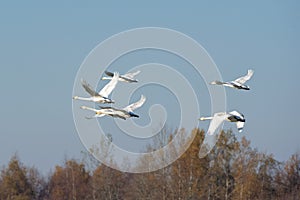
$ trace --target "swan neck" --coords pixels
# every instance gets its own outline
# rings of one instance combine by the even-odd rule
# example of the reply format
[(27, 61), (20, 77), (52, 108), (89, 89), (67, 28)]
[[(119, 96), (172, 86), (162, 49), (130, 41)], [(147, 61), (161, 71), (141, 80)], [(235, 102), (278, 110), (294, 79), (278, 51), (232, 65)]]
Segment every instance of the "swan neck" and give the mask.
[(214, 118), (212, 117), (201, 117), (200, 119), (201, 121), (208, 120), (212, 120)]
[(84, 100), (89, 101), (90, 99), (91, 98), (82, 97), (78, 97), (78, 96), (74, 99), (80, 100)]

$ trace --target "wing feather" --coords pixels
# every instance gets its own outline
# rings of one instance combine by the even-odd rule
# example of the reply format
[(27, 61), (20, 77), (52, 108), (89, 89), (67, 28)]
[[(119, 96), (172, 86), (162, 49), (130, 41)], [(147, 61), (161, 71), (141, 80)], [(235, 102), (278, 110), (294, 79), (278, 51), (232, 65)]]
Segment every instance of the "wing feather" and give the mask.
[(238, 121), (237, 123), (236, 121), (236, 125), (239, 132), (242, 132), (245, 122)]
[(132, 111), (142, 106), (146, 100), (145, 96), (141, 95), (141, 96), (140, 100), (136, 102), (131, 104), (124, 108), (124, 110), (130, 112), (134, 112)]
[(251, 78), (254, 72), (254, 71), (250, 69), (250, 71), (249, 69), (247, 75), (244, 76), (236, 79), (235, 82), (237, 82), (241, 84), (243, 84)]
[(224, 121), (227, 117), (227, 114), (223, 113), (215, 113), (213, 117), (213, 119), (212, 119), (207, 132), (208, 135), (214, 135), (216, 131)]
[(244, 117), (245, 116), (237, 111), (231, 111), (229, 114), (235, 115), (243, 119)]
[(99, 94), (90, 86), (92, 85), (89, 85), (86, 81), (82, 79), (81, 82), (81, 83), (83, 87), (86, 91), (88, 93), (92, 96), (99, 96)]
[(133, 79), (136, 75), (140, 73), (140, 71), (136, 71), (136, 72), (127, 73), (121, 76), (129, 79)]
[(113, 90), (116, 86), (118, 82), (119, 77), (119, 73), (115, 72), (113, 77), (108, 84), (107, 83), (99, 93), (100, 95), (104, 97), (108, 97), (109, 95)]

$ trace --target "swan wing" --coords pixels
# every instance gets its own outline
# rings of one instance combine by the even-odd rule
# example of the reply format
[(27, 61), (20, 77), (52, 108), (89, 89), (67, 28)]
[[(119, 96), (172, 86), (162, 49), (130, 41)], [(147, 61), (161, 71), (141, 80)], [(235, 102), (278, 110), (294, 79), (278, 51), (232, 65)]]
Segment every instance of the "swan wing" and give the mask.
[(236, 127), (237, 125), (238, 132), (242, 132), (245, 122), (238, 121), (237, 123), (236, 121)]
[(231, 111), (229, 114), (237, 116), (242, 119), (244, 119), (244, 115), (240, 113), (237, 111)]
[(198, 153), (199, 158), (203, 158), (204, 157), (212, 150), (216, 143), (220, 133), (221, 126), (224, 121), (228, 115), (229, 114), (223, 113), (225, 112), (221, 112), (219, 113), (215, 113), (212, 119), (207, 132), (204, 139), (202, 144), (200, 146), (199, 155)]
[(113, 77), (114, 75), (114, 73), (107, 71), (105, 71), (105, 74), (110, 77)]
[(141, 95), (141, 96), (140, 100), (136, 102), (131, 104), (124, 108), (124, 110), (128, 112), (132, 112), (134, 110), (140, 107), (144, 104), (146, 100), (145, 96)]
[(254, 72), (254, 71), (250, 69), (250, 71), (249, 69), (247, 75), (244, 76), (236, 79), (235, 82), (237, 82), (241, 84), (243, 84), (251, 78)]
[(244, 115), (243, 114), (238, 112), (239, 111), (233, 110), (235, 111), (231, 111), (229, 114), (235, 115), (241, 117), (239, 118), (244, 118)]
[(81, 83), (83, 87), (86, 91), (88, 93), (92, 96), (98, 96), (99, 94), (93, 89), (91, 85), (88, 84), (85, 80), (81, 79)]
[(127, 73), (121, 76), (129, 79), (133, 79), (136, 75), (140, 73), (140, 71), (136, 71), (136, 72)]
[(222, 123), (227, 117), (227, 114), (225, 113), (216, 113), (215, 115), (214, 113), (213, 119), (212, 119), (207, 132), (208, 135), (214, 135), (216, 131), (217, 129), (218, 131), (218, 129)]
[(99, 93), (101, 96), (108, 97), (109, 94), (113, 91), (116, 86), (118, 82), (119, 77), (119, 73), (115, 72), (113, 77), (110, 81), (110, 82), (105, 85)]
[(113, 107), (109, 106), (97, 106), (101, 109), (115, 109)]

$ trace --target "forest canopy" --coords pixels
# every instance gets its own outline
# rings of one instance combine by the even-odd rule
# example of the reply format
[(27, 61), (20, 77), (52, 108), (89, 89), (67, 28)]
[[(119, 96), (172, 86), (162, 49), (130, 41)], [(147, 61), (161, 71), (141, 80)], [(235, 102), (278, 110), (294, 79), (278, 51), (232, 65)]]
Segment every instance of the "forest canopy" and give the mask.
[[(300, 155), (298, 151), (285, 162), (278, 162), (273, 155), (260, 152), (252, 147), (250, 141), (243, 136), (239, 141), (232, 131), (222, 131), (216, 145), (209, 155), (201, 159), (198, 158), (199, 147), (204, 137), (204, 130), (194, 129), (191, 133), (196, 137), (186, 152), (177, 160), (167, 167), (153, 172), (140, 174), (123, 173), (101, 164), (88, 153), (84, 153), (81, 160), (67, 159), (62, 163), (55, 166), (53, 171), (46, 176), (41, 174), (35, 167), (25, 166), (17, 155), (13, 155), (9, 163), (2, 167), (0, 175), (0, 199), (47, 199), (51, 200), (70, 199), (173, 199), (242, 199), (300, 199)], [(170, 141), (174, 137), (174, 133), (170, 133), (167, 137)], [(141, 161), (140, 165), (146, 164)]]

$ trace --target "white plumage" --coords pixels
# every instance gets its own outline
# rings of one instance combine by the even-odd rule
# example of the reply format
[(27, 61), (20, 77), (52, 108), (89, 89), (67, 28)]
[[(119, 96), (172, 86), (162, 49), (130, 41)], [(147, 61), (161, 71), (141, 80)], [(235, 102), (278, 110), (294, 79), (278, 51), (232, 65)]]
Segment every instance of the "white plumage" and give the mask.
[(85, 106), (82, 106), (79, 108), (83, 109), (90, 110), (95, 112), (95, 115), (91, 117), (85, 117), (88, 119), (100, 117), (107, 115), (114, 117), (119, 118), (126, 120), (127, 118), (134, 117), (139, 117), (137, 114), (133, 113), (134, 110), (140, 107), (145, 103), (146, 99), (143, 95), (142, 95), (139, 101), (133, 103), (122, 109), (115, 108), (111, 107), (100, 107), (100, 109), (96, 109)]
[[(133, 78), (135, 77), (135, 76), (140, 73), (140, 71), (136, 71), (136, 72), (127, 73), (123, 75), (120, 75), (119, 77), (119, 81), (127, 82), (129, 83), (138, 82), (138, 80)], [(105, 71), (105, 74), (109, 77), (102, 77), (102, 80), (111, 80), (113, 76), (113, 73), (111, 72)]]
[(74, 96), (73, 99), (83, 100), (86, 101), (90, 101), (98, 103), (114, 103), (114, 101), (108, 98), (108, 97), (112, 91), (113, 91), (117, 84), (119, 79), (119, 73), (115, 72), (113, 77), (109, 83), (105, 85), (99, 93), (96, 92), (85, 80), (81, 80), (82, 85), (83, 87), (86, 91), (88, 93), (92, 96), (90, 97), (84, 97)]
[(209, 135), (213, 135), (215, 132), (217, 130), (224, 120), (230, 121), (231, 122), (235, 122), (239, 132), (242, 132), (244, 126), (245, 120), (244, 115), (236, 111), (234, 111), (227, 113), (223, 112), (215, 113), (213, 117), (201, 117), (200, 120), (211, 120), (207, 133)]
[(250, 71), (249, 69), (247, 75), (244, 76), (236, 79), (236, 80), (228, 82), (214, 81), (210, 83), (213, 85), (222, 85), (233, 88), (239, 89), (250, 90), (250, 87), (244, 84), (252, 77), (252, 76), (254, 72), (254, 71), (250, 69)]

